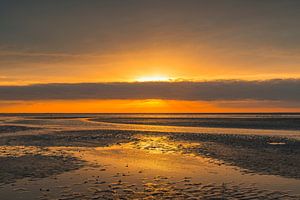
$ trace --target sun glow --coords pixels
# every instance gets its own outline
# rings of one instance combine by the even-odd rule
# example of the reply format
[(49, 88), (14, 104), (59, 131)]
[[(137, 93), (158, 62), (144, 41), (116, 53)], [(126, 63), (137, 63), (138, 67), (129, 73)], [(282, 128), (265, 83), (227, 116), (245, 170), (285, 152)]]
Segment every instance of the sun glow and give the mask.
[(167, 81), (171, 81), (171, 78), (166, 76), (147, 76), (138, 78), (137, 77), (137, 81), (140, 82), (156, 82)]

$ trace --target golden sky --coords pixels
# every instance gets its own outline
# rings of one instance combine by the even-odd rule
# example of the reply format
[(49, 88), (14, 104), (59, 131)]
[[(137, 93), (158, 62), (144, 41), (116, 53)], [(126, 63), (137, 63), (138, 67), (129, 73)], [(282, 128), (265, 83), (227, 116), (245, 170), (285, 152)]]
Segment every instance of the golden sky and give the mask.
[[(66, 83), (100, 83), (149, 81), (192, 82), (213, 82), (217, 80), (228, 80), (251, 81), (259, 81), (275, 79), (296, 80), (300, 79), (300, 22), (299, 1), (287, 0), (259, 1), (261, 0), (245, 1), (232, 0), (222, 1), (212, 0), (162, 1), (154, 0), (136, 1), (132, 0), (98, 1), (42, 1), (0, 2), (0, 112), (251, 112), (264, 112), (299, 111), (299, 97), (292, 94), (299, 89), (299, 82), (295, 81), (289, 86), (276, 84), (268, 97), (258, 96), (238, 97), (238, 91), (233, 99), (216, 98), (211, 100), (200, 98), (191, 100), (172, 97), (165, 99), (150, 95), (151, 99), (123, 99), (116, 94), (110, 99), (104, 99), (100, 94), (92, 99), (67, 99), (62, 95), (61, 99), (22, 99), (22, 95), (30, 96), (31, 91), (26, 89), (14, 92), (15, 99), (6, 97), (1, 98), (1, 92), (6, 95), (8, 89), (3, 87), (38, 84)], [(277, 88), (292, 88), (287, 99), (272, 96)], [(215, 93), (222, 92), (215, 89)], [(153, 104), (144, 102), (157, 102)]]
[(9, 113), (20, 113), (20, 111), (24, 112), (33, 113), (94, 113), (166, 113), (213, 113), (244, 112), (250, 113), (253, 112), (275, 112), (300, 112), (299, 105), (287, 107), (281, 106), (276, 102), (262, 101), (257, 102), (255, 101), (247, 101), (229, 102), (231, 103), (220, 101), (211, 102), (203, 101), (192, 101), (148, 99), (146, 100), (74, 100), (36, 101), (2, 102), (2, 106), (0, 108), (0, 112)]

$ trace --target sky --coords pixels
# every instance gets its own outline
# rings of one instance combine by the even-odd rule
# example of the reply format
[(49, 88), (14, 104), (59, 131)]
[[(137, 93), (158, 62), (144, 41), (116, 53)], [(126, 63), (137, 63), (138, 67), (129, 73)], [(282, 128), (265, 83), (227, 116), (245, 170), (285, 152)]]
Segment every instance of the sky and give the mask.
[(0, 112), (299, 112), (300, 68), (300, 1), (294, 0), (166, 0), (35, 0), (0, 0)]

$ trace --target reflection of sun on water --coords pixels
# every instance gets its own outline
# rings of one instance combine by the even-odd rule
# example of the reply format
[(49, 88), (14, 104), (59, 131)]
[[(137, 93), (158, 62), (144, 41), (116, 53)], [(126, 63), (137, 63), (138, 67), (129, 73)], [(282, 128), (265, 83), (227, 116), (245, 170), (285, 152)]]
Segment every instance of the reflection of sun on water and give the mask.
[(192, 143), (182, 142), (171, 141), (168, 137), (164, 136), (141, 136), (137, 137), (139, 141), (134, 143), (135, 148), (146, 150), (150, 153), (155, 153), (153, 154), (162, 153), (180, 153), (184, 152), (187, 148), (199, 145), (199, 144)]
[[(131, 170), (138, 171), (146, 171), (150, 173), (154, 172), (155, 174), (159, 172), (165, 172), (172, 173), (174, 172), (184, 174), (186, 173), (186, 168), (185, 164), (190, 160), (192, 167), (199, 166), (199, 162), (202, 163), (207, 162), (202, 158), (195, 159), (191, 152), (186, 151), (188, 147), (192, 147), (200, 144), (177, 141), (173, 141), (166, 136), (152, 135), (137, 135), (136, 138), (138, 140), (129, 143), (125, 143), (113, 145), (108, 147), (98, 147), (88, 153), (84, 154), (84, 159), (89, 161), (98, 162), (102, 164), (109, 164), (121, 168), (125, 166), (129, 165)], [(177, 160), (180, 155), (181, 159)], [(78, 154), (82, 154), (83, 150), (82, 151)], [(130, 168), (126, 168), (127, 171)]]

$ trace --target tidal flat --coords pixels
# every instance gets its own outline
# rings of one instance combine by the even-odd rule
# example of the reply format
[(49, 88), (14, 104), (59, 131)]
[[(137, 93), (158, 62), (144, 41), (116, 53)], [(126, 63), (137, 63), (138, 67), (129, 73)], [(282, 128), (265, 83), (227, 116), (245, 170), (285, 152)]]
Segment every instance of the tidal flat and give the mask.
[[(60, 115), (50, 114), (42, 115), (0, 115), (0, 192), (1, 200), (21, 199), (29, 200), (33, 199), (48, 200), (87, 199), (236, 199), (300, 199), (300, 149), (299, 130), (287, 130), (275, 129), (246, 129), (219, 127), (213, 130), (202, 127), (185, 126), (170, 124), (157, 125), (149, 124), (127, 124), (118, 120), (112, 122), (111, 116), (99, 116), (95, 114)], [(109, 117), (110, 121), (100, 120)], [(122, 119), (131, 117), (124, 115)], [(243, 117), (242, 124), (247, 120)], [(184, 118), (185, 122), (189, 120)]]

